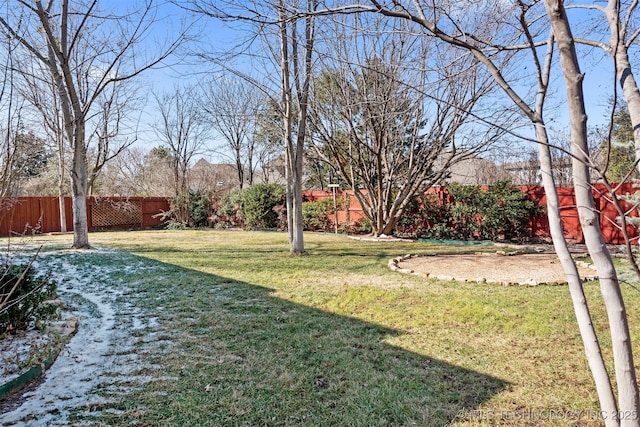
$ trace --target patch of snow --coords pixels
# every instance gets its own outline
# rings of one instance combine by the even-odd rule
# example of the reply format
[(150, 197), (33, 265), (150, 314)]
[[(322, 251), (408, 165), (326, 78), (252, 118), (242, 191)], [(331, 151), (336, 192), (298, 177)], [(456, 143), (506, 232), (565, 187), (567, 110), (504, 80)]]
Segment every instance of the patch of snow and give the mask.
[[(92, 407), (104, 407), (110, 403), (109, 395), (117, 396), (125, 393), (133, 387), (140, 387), (155, 378), (138, 374), (153, 366), (144, 365), (140, 359), (139, 354), (159, 352), (155, 331), (160, 327), (160, 319), (149, 315), (135, 305), (135, 293), (129, 286), (112, 278), (113, 273), (134, 272), (155, 268), (151, 265), (136, 261), (123, 268), (134, 257), (115, 251), (98, 249), (86, 251), (56, 253), (52, 252), (41, 254), (34, 266), (40, 270), (46, 267), (51, 273), (53, 279), (58, 281), (58, 296), (67, 303), (70, 314), (78, 318), (79, 326), (76, 334), (62, 351), (42, 382), (19, 407), (0, 415), (0, 425), (19, 424), (27, 420), (29, 426), (55, 426), (70, 425), (69, 417), (72, 412), (81, 413)], [(87, 258), (97, 254), (112, 257), (128, 257), (112, 263), (90, 262)]]

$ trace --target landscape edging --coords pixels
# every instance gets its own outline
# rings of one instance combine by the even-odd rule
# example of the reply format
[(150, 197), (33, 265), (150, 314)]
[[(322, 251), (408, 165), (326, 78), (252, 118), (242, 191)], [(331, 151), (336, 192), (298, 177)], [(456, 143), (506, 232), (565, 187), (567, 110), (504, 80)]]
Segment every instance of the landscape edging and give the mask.
[[(56, 347), (51, 355), (38, 365), (33, 367), (15, 378), (0, 386), (0, 401), (26, 386), (31, 382), (45, 374), (47, 370), (51, 367), (64, 347), (64, 345), (56, 345)], [(55, 325), (49, 326), (53, 329), (57, 329), (63, 336), (71, 337), (77, 332), (78, 324), (77, 318), (72, 317), (64, 321), (63, 325)]]
[[(439, 254), (432, 254), (414, 255), (408, 254), (403, 256), (393, 258), (388, 261), (388, 267), (393, 271), (405, 274), (409, 274), (426, 277), (438, 280), (447, 281), (454, 281), (466, 283), (471, 282), (491, 284), (497, 284), (505, 286), (533, 286), (546, 285), (551, 286), (566, 285), (567, 281), (559, 282), (542, 283), (534, 282), (515, 282), (495, 281), (483, 279), (464, 279), (451, 276), (443, 276), (420, 273), (408, 268), (400, 268), (399, 263), (407, 259), (422, 257), (436, 256)], [(594, 265), (577, 260), (575, 260), (576, 265), (595, 270)], [(589, 281), (598, 279), (597, 274), (583, 279)], [(501, 251), (495, 252), (500, 255), (508, 255)]]

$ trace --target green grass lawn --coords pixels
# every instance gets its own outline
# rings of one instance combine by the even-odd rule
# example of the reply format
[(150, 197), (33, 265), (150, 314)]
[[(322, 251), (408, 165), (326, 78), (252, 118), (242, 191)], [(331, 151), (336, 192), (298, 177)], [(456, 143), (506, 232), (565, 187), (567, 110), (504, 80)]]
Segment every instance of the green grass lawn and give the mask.
[[(470, 250), (463, 246), (450, 247), (416, 242), (366, 242), (328, 234), (305, 234), (306, 256), (290, 256), (284, 232), (200, 231), (155, 231), (90, 234), (93, 246), (115, 248), (131, 254), (124, 258), (111, 258), (108, 252), (87, 257), (87, 262), (134, 264), (140, 262), (162, 265), (162, 275), (124, 268), (111, 279), (127, 283), (133, 292), (131, 298), (151, 316), (157, 316), (163, 338), (171, 343), (170, 350), (141, 356), (150, 363), (149, 374), (156, 379), (120, 398), (114, 406), (123, 412), (105, 413), (97, 422), (112, 425), (135, 425), (255, 426), (303, 425), (307, 426), (600, 425), (589, 414), (600, 409), (579, 336), (568, 291), (566, 286), (510, 287), (484, 284), (444, 282), (393, 272), (386, 266), (389, 259), (400, 255)], [(603, 334), (602, 342), (609, 356), (606, 320), (597, 283), (585, 285), (596, 326)], [(639, 292), (624, 286), (634, 344), (640, 343)], [(40, 237), (50, 247), (70, 246), (70, 235)]]

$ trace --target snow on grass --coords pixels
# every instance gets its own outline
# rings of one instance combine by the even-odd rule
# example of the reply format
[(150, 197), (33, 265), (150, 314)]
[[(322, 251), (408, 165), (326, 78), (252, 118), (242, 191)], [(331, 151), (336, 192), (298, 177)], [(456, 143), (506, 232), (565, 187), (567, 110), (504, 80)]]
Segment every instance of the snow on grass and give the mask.
[(115, 397), (154, 379), (146, 373), (154, 367), (145, 365), (140, 359), (139, 354), (159, 351), (154, 333), (159, 327), (159, 318), (149, 317), (135, 304), (136, 297), (127, 278), (131, 273), (157, 269), (157, 265), (150, 265), (125, 253), (109, 250), (91, 250), (87, 251), (52, 251), (41, 254), (34, 266), (40, 272), (49, 271), (52, 278), (58, 282), (58, 295), (69, 306), (65, 316), (72, 315), (78, 317), (79, 325), (77, 333), (62, 351), (51, 369), (47, 372), (44, 382), (33, 391), (26, 394), (24, 402), (18, 407), (0, 416), (0, 425), (12, 425), (26, 422), (30, 425), (69, 425), (71, 416), (79, 414), (84, 417), (91, 416), (91, 408), (106, 408)]

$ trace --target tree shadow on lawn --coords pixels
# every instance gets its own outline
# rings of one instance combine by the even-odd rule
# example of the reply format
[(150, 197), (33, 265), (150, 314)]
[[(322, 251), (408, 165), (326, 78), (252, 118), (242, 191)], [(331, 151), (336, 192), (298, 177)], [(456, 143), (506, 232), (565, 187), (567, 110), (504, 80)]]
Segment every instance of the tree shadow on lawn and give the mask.
[(159, 262), (162, 269), (169, 272), (151, 280), (129, 282), (134, 291), (129, 295), (152, 316), (160, 318), (160, 335), (174, 343), (163, 353), (148, 355), (160, 363), (157, 379), (125, 398), (121, 403), (122, 414), (115, 418), (138, 419), (147, 425), (239, 425), (388, 426), (411, 425), (440, 426), (450, 424), (462, 413), (473, 409), (510, 385), (499, 379), (384, 343), (386, 338), (402, 332), (273, 297), (271, 289)]

